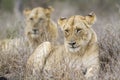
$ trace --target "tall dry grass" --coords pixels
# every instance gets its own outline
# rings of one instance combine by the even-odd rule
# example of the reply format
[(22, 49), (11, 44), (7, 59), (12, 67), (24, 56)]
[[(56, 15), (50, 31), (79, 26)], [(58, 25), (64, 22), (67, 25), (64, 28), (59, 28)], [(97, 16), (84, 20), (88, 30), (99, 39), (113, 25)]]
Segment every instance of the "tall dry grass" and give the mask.
[(115, 25), (115, 24), (110, 24), (112, 25), (107, 25), (110, 27), (107, 27), (106, 31), (105, 31), (103, 36), (102, 34), (99, 40), (100, 54), (100, 58), (99, 56), (100, 60), (101, 68), (99, 76), (99, 80), (120, 80), (120, 75), (119, 77), (120, 71), (120, 57), (119, 59), (120, 55), (120, 34), (119, 29), (120, 31), (119, 25), (117, 29)]

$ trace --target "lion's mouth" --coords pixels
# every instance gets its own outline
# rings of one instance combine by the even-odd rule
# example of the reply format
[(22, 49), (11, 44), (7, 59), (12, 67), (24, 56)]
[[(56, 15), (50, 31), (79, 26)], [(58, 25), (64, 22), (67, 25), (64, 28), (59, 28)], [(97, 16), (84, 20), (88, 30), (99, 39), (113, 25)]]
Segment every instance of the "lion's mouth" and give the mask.
[(72, 45), (70, 46), (69, 44), (68, 48), (71, 50), (76, 50), (74, 51), (78, 50), (77, 51), (81, 48), (80, 47), (79, 45)]
[(33, 31), (33, 29), (30, 33), (30, 36), (33, 38), (38, 38), (39, 34), (39, 31)]
[(72, 46), (69, 48), (78, 48), (76, 46)]
[(70, 47), (69, 45), (68, 50), (68, 51), (73, 52), (71, 53), (78, 52), (80, 50), (80, 46), (72, 46)]
[(68, 47), (71, 48), (76, 49), (74, 48), (79, 48), (81, 46), (77, 45), (69, 45), (68, 43)]
[(36, 32), (30, 34), (34, 35), (38, 35), (38, 33), (34, 33)]

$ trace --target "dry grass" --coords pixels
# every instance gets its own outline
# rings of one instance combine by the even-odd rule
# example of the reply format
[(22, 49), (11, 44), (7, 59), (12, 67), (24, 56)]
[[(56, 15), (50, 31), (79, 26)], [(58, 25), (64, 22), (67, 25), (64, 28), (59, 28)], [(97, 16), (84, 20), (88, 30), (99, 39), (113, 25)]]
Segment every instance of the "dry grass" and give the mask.
[[(120, 37), (120, 30), (119, 26), (120, 26), (119, 20), (114, 20), (114, 19), (109, 22), (106, 18), (103, 22), (103, 20), (97, 22), (95, 26), (94, 24), (95, 31), (96, 31), (98, 35), (98, 39), (100, 48), (100, 60), (101, 68), (99, 76), (99, 78), (95, 80), (120, 80), (120, 75), (119, 77), (120, 71)], [(29, 50), (31, 49), (24, 46), (21, 44), (19, 48), (14, 48), (14, 50), (8, 51), (0, 52), (0, 76), (4, 76), (8, 78), (10, 79), (8, 80), (23, 80), (25, 73), (25, 67), (26, 61), (28, 58), (28, 57), (32, 51)], [(65, 68), (61, 70), (60, 75), (61, 76), (65, 75), (61, 73), (65, 73), (66, 75), (64, 80), (68, 80), (70, 77), (70, 80), (79, 80), (78, 78), (80, 73), (76, 71), (75, 72), (72, 70), (67, 68), (67, 65), (63, 64)], [(14, 30), (10, 30), (10, 33), (7, 33), (11, 36), (12, 34), (14, 39), (14, 37), (21, 37), (20, 36), (22, 33), (19, 35), (15, 31), (15, 35), (15, 36), (13, 35), (14, 33), (12, 33)], [(53, 76), (46, 74), (48, 73), (44, 71), (43, 75), (44, 74), (46, 76), (46, 80), (52, 77)], [(3, 26), (7, 26), (7, 24), (13, 29), (13, 25), (16, 26), (16, 24), (16, 23), (12, 24), (8, 21), (10, 23), (7, 23)], [(6, 38), (7, 36), (7, 34), (2, 34), (2, 31), (0, 37), (2, 38)], [(56, 80), (60, 80), (60, 77), (58, 76), (54, 76), (54, 79)], [(0, 20), (1, 22), (0, 28), (2, 28), (4, 21)], [(23, 31), (22, 27), (19, 28), (21, 28), (19, 32)], [(8, 27), (6, 28), (3, 29), (7, 31)], [(17, 23), (17, 25), (19, 25), (19, 23)], [(53, 71), (56, 72), (56, 70)], [(57, 75), (56, 73), (55, 75)], [(117, 22), (114, 22), (115, 21)]]
[(18, 47), (13, 48), (13, 50), (5, 51), (1, 51), (0, 54), (0, 76), (4, 76), (8, 78), (10, 80), (23, 80), (24, 73), (25, 69), (25, 65), (28, 57), (29, 57), (30, 53), (32, 53), (31, 49), (30, 48), (25, 46), (23, 41), (23, 44), (22, 44)]
[[(101, 36), (99, 41), (100, 51), (100, 58), (101, 68), (99, 77), (101, 77), (98, 79), (103, 80), (120, 80), (120, 75), (119, 77), (120, 71), (120, 57), (119, 59), (120, 55), (120, 32), (119, 32), (113, 28), (116, 26), (111, 26), (109, 27), (108, 27), (105, 33), (103, 33), (105, 34)], [(118, 28), (117, 28), (118, 30), (120, 29)]]

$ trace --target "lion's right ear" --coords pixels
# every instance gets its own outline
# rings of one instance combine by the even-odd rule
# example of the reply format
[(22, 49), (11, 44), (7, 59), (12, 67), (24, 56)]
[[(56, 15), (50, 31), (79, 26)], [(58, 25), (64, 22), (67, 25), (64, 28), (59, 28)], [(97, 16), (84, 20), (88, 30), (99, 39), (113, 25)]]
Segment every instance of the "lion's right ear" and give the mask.
[(23, 13), (25, 16), (26, 18), (31, 12), (31, 10), (27, 8), (25, 9), (24, 9)]
[(89, 13), (86, 17), (85, 15), (85, 18), (89, 25), (90, 25), (94, 24), (96, 20), (96, 16), (94, 12)]
[(45, 12), (47, 17), (50, 17), (51, 13), (54, 11), (54, 7), (53, 9), (50, 5), (48, 8), (45, 8)]
[(59, 20), (58, 18), (58, 23), (62, 28), (64, 26), (67, 20), (67, 18), (61, 18)]

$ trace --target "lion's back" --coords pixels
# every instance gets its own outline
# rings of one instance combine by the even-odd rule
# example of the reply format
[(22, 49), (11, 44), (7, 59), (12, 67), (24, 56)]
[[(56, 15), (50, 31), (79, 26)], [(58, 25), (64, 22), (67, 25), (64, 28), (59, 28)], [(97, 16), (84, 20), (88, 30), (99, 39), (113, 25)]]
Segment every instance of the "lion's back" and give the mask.
[(17, 38), (13, 39), (5, 39), (0, 41), (0, 51), (8, 51), (6, 52), (10, 51), (17, 50), (23, 46), (24, 45), (26, 45), (26, 43), (24, 39), (22, 38)]

